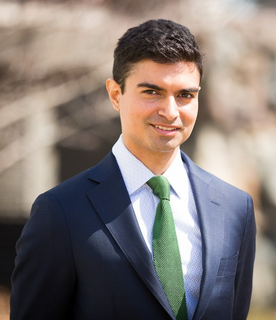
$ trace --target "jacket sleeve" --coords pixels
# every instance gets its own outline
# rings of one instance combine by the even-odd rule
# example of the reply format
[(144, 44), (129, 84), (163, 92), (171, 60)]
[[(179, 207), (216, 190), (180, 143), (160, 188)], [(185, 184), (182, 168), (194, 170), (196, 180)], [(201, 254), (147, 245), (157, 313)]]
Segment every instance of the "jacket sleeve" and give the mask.
[(252, 198), (248, 194), (247, 205), (247, 212), (246, 223), (243, 236), (243, 240), (241, 246), (237, 268), (235, 283), (235, 296), (233, 314), (233, 320), (242, 320), (246, 319), (249, 310), (252, 290), (252, 286), (253, 268), (255, 256), (255, 248), (256, 228)]
[(70, 319), (73, 317), (72, 302), (76, 278), (70, 240), (65, 217), (61, 207), (57, 199), (49, 193), (45, 193), (37, 198), (32, 208), (30, 218), (23, 229), (22, 234), (16, 245), (17, 256), (15, 260), (15, 268), (12, 277), (11, 308), (10, 320), (39, 320)]

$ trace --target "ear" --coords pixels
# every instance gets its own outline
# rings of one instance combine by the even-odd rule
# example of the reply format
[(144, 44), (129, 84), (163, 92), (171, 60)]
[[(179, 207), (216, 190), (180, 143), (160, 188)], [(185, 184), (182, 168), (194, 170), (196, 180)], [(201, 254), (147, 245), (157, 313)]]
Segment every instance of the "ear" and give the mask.
[(118, 111), (120, 110), (120, 104), (121, 90), (120, 85), (113, 79), (111, 78), (106, 81), (106, 88), (108, 92), (110, 100), (115, 110)]

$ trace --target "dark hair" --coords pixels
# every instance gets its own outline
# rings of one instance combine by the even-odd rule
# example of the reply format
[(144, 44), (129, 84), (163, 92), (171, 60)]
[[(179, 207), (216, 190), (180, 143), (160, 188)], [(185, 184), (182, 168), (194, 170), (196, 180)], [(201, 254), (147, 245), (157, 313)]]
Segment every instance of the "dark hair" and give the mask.
[(190, 32), (188, 28), (184, 26), (169, 20), (160, 19), (156, 20), (150, 20), (127, 30), (125, 34), (120, 38), (114, 52), (113, 75), (114, 80), (119, 84), (123, 94), (124, 92), (126, 78), (130, 75), (131, 68), (133, 68), (134, 64), (144, 59), (149, 59), (158, 63), (171, 63), (183, 61), (192, 62), (197, 65), (201, 79), (203, 72), (202, 55), (199, 50), (197, 43), (194, 37)]

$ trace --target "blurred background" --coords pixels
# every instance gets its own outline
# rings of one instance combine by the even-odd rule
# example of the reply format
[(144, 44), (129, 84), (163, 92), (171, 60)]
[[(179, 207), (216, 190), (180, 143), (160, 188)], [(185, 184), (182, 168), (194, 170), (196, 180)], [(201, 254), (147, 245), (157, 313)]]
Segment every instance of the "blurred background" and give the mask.
[(204, 54), (204, 75), (200, 97), (200, 113), (194, 132), (182, 148), (196, 163), (232, 184), (250, 193), (254, 199), (258, 229), (257, 246), (252, 303), (249, 319), (276, 319), (276, 172), (275, 168), (276, 147), (276, 0), (98, 0), (54, 1), (0, 0), (0, 319), (8, 319), (9, 307), (10, 279), (15, 257), (15, 243), (29, 215), (30, 207), (37, 195), (80, 171), (92, 166), (107, 154), (121, 132), (118, 115), (112, 108), (105, 90), (105, 80), (111, 76), (113, 50), (119, 37), (129, 28), (151, 18), (171, 19), (188, 27), (196, 37)]

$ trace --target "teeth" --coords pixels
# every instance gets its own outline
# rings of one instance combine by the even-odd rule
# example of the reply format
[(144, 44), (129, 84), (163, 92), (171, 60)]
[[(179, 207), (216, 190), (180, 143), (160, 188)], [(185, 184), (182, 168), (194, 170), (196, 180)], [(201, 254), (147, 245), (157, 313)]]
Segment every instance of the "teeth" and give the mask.
[(175, 128), (171, 128), (159, 126), (155, 126), (156, 128), (167, 131), (172, 131), (177, 130)]

